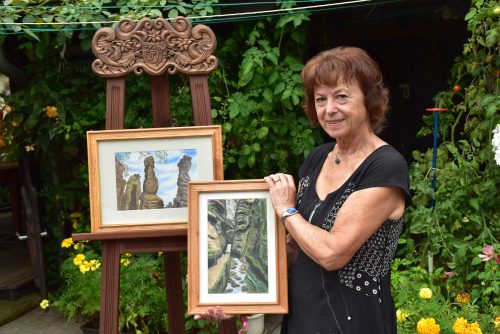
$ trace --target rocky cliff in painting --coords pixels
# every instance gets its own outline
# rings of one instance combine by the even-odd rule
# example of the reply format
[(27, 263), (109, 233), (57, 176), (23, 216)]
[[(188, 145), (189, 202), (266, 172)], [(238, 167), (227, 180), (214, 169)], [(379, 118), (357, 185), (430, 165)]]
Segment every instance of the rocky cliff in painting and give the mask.
[(125, 167), (115, 156), (115, 167), (116, 181), (117, 203), (117, 209), (120, 210), (125, 210), (125, 203), (124, 199), (126, 186), (127, 182), (124, 180), (123, 173), (125, 171)]
[(210, 293), (267, 293), (269, 289), (268, 284), (268, 266), (266, 204), (265, 199), (235, 199), (233, 200), (209, 200), (208, 209), (208, 255), (209, 277), (208, 288)]
[(179, 172), (177, 182), (177, 192), (176, 196), (169, 207), (176, 208), (187, 207), (188, 199), (188, 184), (191, 179), (189, 175), (189, 171), (192, 165), (192, 159), (190, 156), (184, 155), (182, 159), (178, 163)]
[(126, 183), (125, 192), (122, 199), (122, 204), (123, 210), (136, 210), (140, 208), (140, 197), (141, 193), (140, 176), (139, 174), (135, 174), (129, 177)]
[(164, 203), (162, 199), (158, 196), (156, 194), (158, 190), (158, 180), (155, 174), (154, 167), (155, 162), (153, 156), (149, 156), (144, 159), (144, 169), (145, 179), (143, 183), (143, 191), (141, 195), (141, 209), (156, 209), (164, 207)]

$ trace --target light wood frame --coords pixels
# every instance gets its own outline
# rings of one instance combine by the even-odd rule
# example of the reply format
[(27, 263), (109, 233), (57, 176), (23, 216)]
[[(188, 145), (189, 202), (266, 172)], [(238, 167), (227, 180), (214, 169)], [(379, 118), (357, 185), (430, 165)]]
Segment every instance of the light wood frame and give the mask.
[[(188, 210), (185, 196), (177, 195), (184, 201), (176, 207), (168, 207), (168, 200), (162, 202), (161, 194), (166, 193), (165, 188), (177, 187), (175, 191), (179, 190), (178, 181), (180, 170), (177, 164), (181, 155), (190, 166), (189, 173), (196, 173), (192, 180), (209, 181), (223, 179), (222, 144), (222, 131), (219, 125), (213, 126), (202, 126), (92, 131), (87, 132), (91, 226), (91, 233), (124, 231), (170, 229), (187, 229)], [(154, 174), (152, 187), (145, 185), (145, 172), (146, 160), (142, 158), (149, 154), (154, 157)], [(134, 189), (141, 188), (128, 197), (124, 193), (132, 193), (127, 190), (127, 183), (135, 184)], [(132, 180), (129, 176), (125, 177), (123, 170), (139, 175)], [(183, 180), (182, 190), (187, 191), (187, 182), (190, 177)], [(119, 161), (120, 157), (130, 162), (130, 166)], [(156, 177), (156, 191), (148, 193), (147, 189), (155, 189), (154, 177)], [(143, 162), (141, 173), (140, 166), (130, 167), (139, 162)], [(141, 160), (131, 158), (141, 155)], [(143, 200), (146, 194), (148, 200)], [(175, 156), (172, 160), (168, 156)], [(128, 207), (122, 203), (129, 203)], [(143, 208), (149, 204), (150, 208)], [(150, 203), (156, 203), (154, 207)], [(161, 155), (161, 159), (156, 158)]]
[[(273, 210), (268, 187), (264, 180), (245, 180), (236, 181), (189, 182), (188, 257), (188, 314), (194, 314), (204, 312), (210, 307), (221, 306), (225, 314), (275, 313), (288, 313), (286, 253), (286, 231)], [(240, 282), (241, 286), (230, 292), (214, 282), (226, 282), (225, 278), (218, 281), (213, 279), (214, 275), (209, 274), (208, 239), (213, 237), (215, 210), (219, 213), (223, 212), (226, 218), (228, 212), (233, 212), (228, 203), (234, 200), (233, 204), (242, 199), (247, 199), (260, 204), (247, 204), (247, 208), (251, 208), (253, 214), (243, 215), (239, 217), (255, 217), (245, 223), (248, 233), (254, 233), (253, 237), (249, 234), (244, 234), (247, 240), (260, 240), (251, 245), (244, 244), (243, 248), (252, 247), (256, 244), (266, 244), (267, 259), (257, 260), (255, 256), (251, 258), (242, 255), (244, 251), (236, 250), (240, 259), (246, 258), (247, 268), (255, 267), (251, 262), (258, 263), (267, 262), (267, 279), (263, 280), (262, 291), (246, 292), (249, 286), (244, 279)], [(230, 246), (224, 235), (224, 249), (219, 248), (220, 257), (214, 260), (216, 264), (229, 258), (234, 252), (228, 250), (242, 245), (233, 240)], [(246, 276), (249, 270), (256, 273), (255, 269), (244, 270)], [(211, 269), (217, 271), (217, 265), (213, 265)], [(212, 222), (209, 227), (209, 211)], [(261, 225), (264, 218), (266, 225)], [(231, 260), (237, 264), (239, 260)], [(258, 248), (261, 255), (262, 248)], [(252, 226), (256, 228), (251, 231)], [(216, 231), (217, 236), (221, 235)]]

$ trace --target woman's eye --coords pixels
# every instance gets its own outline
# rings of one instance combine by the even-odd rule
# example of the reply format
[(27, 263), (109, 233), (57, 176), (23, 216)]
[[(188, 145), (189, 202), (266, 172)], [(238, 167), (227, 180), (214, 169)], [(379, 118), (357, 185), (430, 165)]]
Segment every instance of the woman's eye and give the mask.
[(344, 103), (347, 102), (348, 96), (344, 94), (340, 94), (336, 96), (336, 98), (340, 103)]
[(317, 97), (315, 100), (316, 103), (321, 103), (327, 100), (323, 97)]

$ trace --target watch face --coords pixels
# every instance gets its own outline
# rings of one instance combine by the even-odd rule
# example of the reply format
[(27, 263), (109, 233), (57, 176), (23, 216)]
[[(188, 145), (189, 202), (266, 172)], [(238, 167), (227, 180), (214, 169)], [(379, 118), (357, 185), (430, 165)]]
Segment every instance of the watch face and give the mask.
[(290, 214), (294, 214), (298, 212), (299, 211), (295, 208), (290, 208), (285, 211)]

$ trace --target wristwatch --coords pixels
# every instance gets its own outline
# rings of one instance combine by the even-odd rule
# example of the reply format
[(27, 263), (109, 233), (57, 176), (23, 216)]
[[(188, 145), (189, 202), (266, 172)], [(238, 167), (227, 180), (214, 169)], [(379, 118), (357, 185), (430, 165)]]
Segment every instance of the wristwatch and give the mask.
[(288, 217), (296, 214), (300, 212), (295, 208), (287, 208), (283, 213), (281, 219), (283, 224), (285, 223), (285, 219)]

